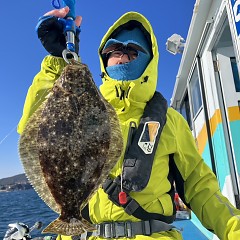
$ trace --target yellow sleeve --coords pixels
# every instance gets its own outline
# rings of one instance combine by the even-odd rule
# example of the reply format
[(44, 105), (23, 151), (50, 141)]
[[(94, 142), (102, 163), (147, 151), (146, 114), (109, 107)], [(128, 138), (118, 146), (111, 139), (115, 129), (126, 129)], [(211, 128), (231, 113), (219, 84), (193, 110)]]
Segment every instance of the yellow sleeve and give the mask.
[(238, 216), (235, 216), (231, 218), (230, 219), (227, 224), (226, 229), (224, 235), (224, 239), (233, 240), (240, 239), (240, 215), (236, 215)]
[(194, 139), (186, 121), (178, 112), (175, 121), (176, 130), (177, 153), (174, 154), (174, 159), (178, 169), (183, 179), (184, 193), (186, 202), (190, 204), (191, 208), (196, 215), (205, 227), (216, 234), (221, 240), (231, 240), (240, 239), (240, 211), (233, 206), (226, 197), (224, 197), (220, 191), (218, 182), (214, 174), (208, 166), (204, 162), (197, 149)]
[(23, 113), (17, 128), (18, 133), (21, 134), (29, 118), (45, 99), (53, 85), (56, 80), (60, 75), (65, 65), (66, 67), (66, 63), (63, 58), (51, 56), (46, 56), (43, 60), (41, 65), (41, 69), (39, 73), (34, 77), (32, 85), (29, 87), (24, 106), (23, 111)]
[(70, 236), (58, 235), (56, 239), (57, 240), (72, 240), (72, 237)]

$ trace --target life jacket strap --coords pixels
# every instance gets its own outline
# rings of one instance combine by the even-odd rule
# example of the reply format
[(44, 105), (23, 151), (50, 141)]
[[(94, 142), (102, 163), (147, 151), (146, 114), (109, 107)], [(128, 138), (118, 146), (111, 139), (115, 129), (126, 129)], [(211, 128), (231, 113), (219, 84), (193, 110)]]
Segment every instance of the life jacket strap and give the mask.
[(113, 180), (111, 178), (107, 178), (107, 179), (102, 186), (103, 190), (108, 194), (108, 198), (116, 205), (120, 207), (123, 207), (125, 212), (129, 215), (132, 215), (137, 218), (143, 220), (149, 220), (153, 219), (162, 221), (166, 223), (172, 223), (175, 219), (176, 215), (175, 214), (171, 216), (165, 216), (161, 214), (157, 213), (152, 213), (148, 212), (142, 208), (138, 202), (130, 196), (128, 192), (125, 190), (127, 197), (127, 203), (123, 205), (122, 206), (119, 202), (119, 198), (118, 197), (121, 190), (120, 180), (120, 176), (119, 176)]
[[(96, 236), (101, 237), (107, 239), (114, 239), (126, 237), (129, 238), (133, 238), (137, 235), (142, 235), (149, 236), (154, 233), (165, 231), (168, 231), (174, 228), (176, 228), (174, 226), (158, 220), (146, 220), (148, 221), (130, 222), (132, 221), (120, 222), (106, 222), (99, 224), (95, 225), (97, 230), (92, 233), (92, 236)], [(91, 234), (87, 233), (89, 234), (84, 234), (88, 236)]]

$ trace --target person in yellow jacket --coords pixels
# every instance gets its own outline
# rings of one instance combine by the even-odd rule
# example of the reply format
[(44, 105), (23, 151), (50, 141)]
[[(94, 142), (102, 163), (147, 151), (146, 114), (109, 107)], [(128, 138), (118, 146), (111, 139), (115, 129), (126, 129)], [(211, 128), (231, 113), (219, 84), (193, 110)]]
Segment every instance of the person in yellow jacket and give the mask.
[[(129, 185), (132, 190), (128, 192), (128, 198), (133, 205), (110, 200), (112, 196), (108, 195), (107, 184), (99, 189), (89, 202), (82, 215), (96, 225), (98, 230), (89, 239), (145, 239), (178, 240), (182, 239), (181, 232), (170, 224), (174, 219), (175, 207), (173, 203), (173, 182), (170, 177), (171, 169), (175, 169), (173, 176), (185, 202), (197, 216), (204, 226), (223, 240), (235, 240), (240, 239), (240, 210), (236, 209), (221, 193), (215, 176), (205, 163), (198, 152), (191, 132), (185, 120), (178, 112), (171, 108), (166, 109), (166, 120), (163, 124), (159, 141), (155, 140), (161, 124), (156, 121), (146, 121), (144, 127), (135, 147), (140, 148), (142, 156), (149, 157), (156, 142), (154, 157), (151, 163), (151, 170), (139, 169), (130, 172), (129, 174), (139, 173), (136, 177), (136, 183), (130, 181)], [(105, 98), (115, 109), (120, 122), (125, 148), (129, 146), (129, 133), (133, 126), (140, 126), (142, 116), (148, 104), (155, 96), (158, 74), (158, 60), (159, 56), (157, 42), (152, 28), (148, 20), (138, 12), (128, 12), (119, 18), (109, 29), (103, 38), (99, 48), (100, 63), (103, 83), (100, 87), (100, 91)], [(58, 24), (57, 17), (64, 18), (69, 10), (67, 7), (62, 9), (48, 12), (40, 21), (38, 25), (38, 35), (43, 45), (51, 55), (45, 57), (42, 63), (40, 72), (36, 75), (27, 95), (22, 118), (18, 126), (18, 133), (22, 133), (28, 119), (42, 102), (55, 81), (59, 76), (66, 63), (61, 56), (62, 48), (60, 39), (65, 39), (62, 30)], [(123, 178), (123, 155), (110, 172), (110, 183), (119, 176)], [(58, 239), (69, 240), (71, 236), (58, 236)], [(76, 17), (76, 25), (80, 26), (81, 18)], [(147, 127), (149, 136), (144, 140), (144, 134)]]

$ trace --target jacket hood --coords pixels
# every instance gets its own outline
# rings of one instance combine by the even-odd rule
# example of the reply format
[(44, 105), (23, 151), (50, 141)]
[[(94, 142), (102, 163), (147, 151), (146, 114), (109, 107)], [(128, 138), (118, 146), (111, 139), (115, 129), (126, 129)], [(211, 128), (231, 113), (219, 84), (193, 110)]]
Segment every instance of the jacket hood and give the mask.
[[(131, 106), (136, 104), (145, 106), (146, 102), (150, 100), (154, 94), (156, 90), (158, 73), (158, 62), (159, 56), (157, 42), (151, 25), (147, 19), (141, 14), (136, 12), (128, 12), (123, 15), (112, 25), (104, 36), (101, 42), (99, 49), (100, 64), (102, 75), (103, 84), (100, 86), (100, 90), (105, 98), (116, 108), (122, 111), (124, 111)], [(104, 62), (101, 56), (101, 52), (104, 47), (106, 43), (110, 38), (114, 38), (121, 30), (126, 28), (131, 25), (139, 27), (144, 33), (144, 34), (148, 40), (151, 47), (152, 53), (151, 59), (145, 70), (139, 78), (134, 80), (122, 81), (110, 78), (107, 73), (105, 67)]]

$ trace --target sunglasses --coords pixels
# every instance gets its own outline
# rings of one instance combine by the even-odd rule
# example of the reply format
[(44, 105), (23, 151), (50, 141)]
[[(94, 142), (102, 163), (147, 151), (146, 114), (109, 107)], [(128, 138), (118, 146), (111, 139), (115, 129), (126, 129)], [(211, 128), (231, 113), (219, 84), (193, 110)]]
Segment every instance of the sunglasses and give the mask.
[(108, 59), (113, 57), (116, 58), (120, 58), (124, 56), (122, 55), (127, 55), (129, 60), (133, 60), (137, 58), (139, 54), (139, 51), (146, 53), (146, 51), (141, 47), (135, 44), (131, 43), (125, 45), (121, 43), (117, 43), (111, 45), (107, 48), (102, 51), (102, 55), (106, 58)]

